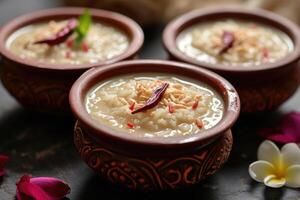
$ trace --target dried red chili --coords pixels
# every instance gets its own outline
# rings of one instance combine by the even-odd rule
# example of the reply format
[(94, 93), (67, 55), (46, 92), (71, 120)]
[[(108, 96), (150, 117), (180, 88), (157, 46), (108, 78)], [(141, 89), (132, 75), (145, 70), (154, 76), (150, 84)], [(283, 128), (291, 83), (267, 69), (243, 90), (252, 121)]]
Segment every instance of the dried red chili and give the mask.
[(129, 107), (130, 110), (133, 111), (135, 106), (135, 102), (132, 102)]
[(263, 54), (263, 58), (267, 60), (269, 57), (269, 50), (267, 48), (263, 48), (262, 51)]
[(150, 109), (154, 107), (159, 103), (163, 96), (165, 92), (169, 85), (168, 83), (164, 83), (162, 86), (154, 90), (153, 94), (150, 97), (146, 102), (145, 105), (138, 109), (132, 112), (132, 114), (139, 113), (137, 112), (142, 112)]
[(195, 122), (198, 128), (201, 129), (204, 127), (203, 121), (200, 119), (196, 119), (196, 121)]
[(68, 48), (72, 48), (74, 43), (74, 40), (72, 39), (70, 39), (66, 41), (66, 45)]
[(192, 107), (193, 110), (197, 109), (197, 108), (199, 104), (199, 98), (198, 96), (195, 100), (194, 105), (193, 103)]
[(175, 109), (174, 111), (174, 107), (172, 103), (169, 103), (168, 105), (168, 109), (169, 113), (174, 113)]
[(127, 127), (131, 129), (134, 128), (134, 124), (130, 122), (128, 122), (127, 125)]
[(89, 47), (87, 43), (83, 42), (81, 46), (81, 47), (84, 52), (88, 52), (89, 51)]
[(224, 45), (222, 49), (220, 50), (219, 55), (226, 53), (230, 48), (232, 48), (235, 38), (233, 32), (228, 31), (224, 31), (222, 37), (223, 45)]
[(76, 19), (72, 19), (68, 21), (67, 25), (58, 31), (53, 37), (46, 39), (35, 42), (34, 44), (46, 44), (50, 46), (52, 46), (65, 42), (69, 36), (73, 33), (76, 28), (78, 23)]

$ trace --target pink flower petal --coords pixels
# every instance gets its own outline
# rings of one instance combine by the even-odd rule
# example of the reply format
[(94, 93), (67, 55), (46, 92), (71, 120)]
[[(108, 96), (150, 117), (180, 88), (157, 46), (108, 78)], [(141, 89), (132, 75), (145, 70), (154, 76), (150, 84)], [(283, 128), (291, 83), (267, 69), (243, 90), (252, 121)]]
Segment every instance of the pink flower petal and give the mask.
[(65, 183), (59, 179), (48, 177), (44, 177), (32, 178), (28, 175), (24, 175), (17, 184), (17, 188), (16, 195), (18, 200), (33, 200), (31, 199), (40, 200), (59, 200), (63, 198), (68, 194), (70, 193), (70, 187)]
[(293, 112), (288, 114), (282, 119), (282, 124), (281, 124), (283, 132), (283, 133), (287, 134), (292, 135), (299, 140), (297, 141), (300, 142), (300, 113)]
[(4, 176), (5, 175), (5, 171), (4, 168), (7, 163), (9, 159), (8, 156), (0, 155), (0, 177)]
[(31, 183), (30, 182), (31, 177), (27, 175), (23, 175), (20, 180), (17, 184), (17, 199), (20, 200), (33, 200), (31, 199), (40, 200), (50, 200), (47, 195), (40, 187), (35, 185)]
[(63, 198), (68, 194), (70, 193), (70, 188), (66, 183), (59, 179), (50, 177), (40, 177), (38, 178), (32, 178), (30, 181), (31, 183), (36, 185), (42, 188), (46, 193), (54, 198), (58, 199), (62, 199)]
[(300, 143), (300, 113), (294, 112), (292, 112), (282, 117), (281, 121), (278, 127), (272, 128), (263, 129), (258, 132), (259, 135), (269, 140), (271, 140), (280, 143), (291, 143), (295, 142), (296, 143)]

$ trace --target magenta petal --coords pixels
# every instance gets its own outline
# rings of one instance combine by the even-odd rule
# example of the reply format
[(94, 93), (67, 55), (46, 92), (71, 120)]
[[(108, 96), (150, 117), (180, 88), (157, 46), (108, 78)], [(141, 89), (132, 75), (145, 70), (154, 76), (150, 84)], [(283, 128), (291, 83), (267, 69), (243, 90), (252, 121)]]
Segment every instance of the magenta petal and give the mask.
[(293, 135), (293, 137), (297, 140), (294, 142), (300, 142), (300, 113), (292, 112), (288, 114), (282, 119), (281, 127), (284, 134)]
[(17, 193), (16, 195), (18, 200), (30, 200), (34, 199), (35, 200), (59, 200), (65, 197), (70, 191), (70, 190), (69, 186), (59, 179), (47, 177), (33, 178), (27, 175), (24, 175), (17, 184)]
[(51, 200), (51, 198), (48, 198), (47, 194), (38, 186), (34, 185), (35, 184), (30, 183), (30, 176), (26, 175), (23, 175), (20, 180), (17, 184), (17, 195), (18, 200), (33, 200), (31, 199), (38, 200)]
[(300, 142), (300, 114), (295, 112), (292, 112), (282, 117), (280, 124), (278, 127), (274, 128), (263, 129), (258, 132), (259, 135), (267, 139), (280, 143), (289, 143), (293, 142), (298, 143)]
[(36, 185), (43, 189), (43, 191), (47, 193), (51, 198), (56, 199), (61, 199), (65, 197), (66, 195), (70, 193), (70, 188), (66, 183), (61, 180), (56, 178), (46, 177), (39, 177), (37, 178), (33, 178), (30, 180), (32, 184)]
[(277, 134), (272, 132), (266, 132), (265, 130), (261, 130), (263, 131), (258, 132), (259, 135), (269, 140), (274, 141), (280, 143), (292, 143), (298, 140), (297, 139), (294, 135), (285, 134), (281, 133)]
[(4, 168), (7, 163), (9, 159), (9, 157), (8, 156), (0, 155), (0, 177), (4, 176), (5, 175), (5, 171)]

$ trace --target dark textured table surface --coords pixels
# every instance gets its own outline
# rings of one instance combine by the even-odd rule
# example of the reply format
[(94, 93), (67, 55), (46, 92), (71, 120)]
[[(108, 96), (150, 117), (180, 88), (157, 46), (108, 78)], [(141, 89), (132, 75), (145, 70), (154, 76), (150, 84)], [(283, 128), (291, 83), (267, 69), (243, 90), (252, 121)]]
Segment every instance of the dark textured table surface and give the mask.
[[(220, 200), (254, 200), (258, 199), (273, 200), (300, 200), (300, 190), (286, 189), (270, 189), (251, 180), (248, 174), (248, 165), (256, 159), (256, 150), (262, 139), (254, 134), (260, 127), (274, 125), (281, 115), (293, 110), (300, 111), (300, 91), (277, 111), (268, 114), (242, 117), (233, 129), (234, 137), (234, 147), (229, 160), (223, 168), (218, 173), (192, 188), (183, 190), (148, 193), (135, 192), (114, 186), (103, 180), (90, 170), (80, 159), (74, 148), (72, 134), (73, 120), (58, 119), (54, 117), (40, 115), (26, 111), (6, 92), (0, 84), (0, 152), (10, 155), (11, 159), (7, 168), (8, 173), (0, 183), (0, 200), (11, 200), (15, 198), (15, 184), (23, 173), (27, 173), (37, 176), (52, 176), (60, 178), (69, 183), (72, 190), (68, 198), (72, 200), (121, 199), (175, 199)], [(0, 0), (0, 25), (21, 14), (44, 8), (61, 6), (59, 0)], [(140, 58), (159, 58), (164, 59), (166, 56), (163, 50), (160, 39), (162, 28), (158, 27), (145, 28), (146, 41)]]

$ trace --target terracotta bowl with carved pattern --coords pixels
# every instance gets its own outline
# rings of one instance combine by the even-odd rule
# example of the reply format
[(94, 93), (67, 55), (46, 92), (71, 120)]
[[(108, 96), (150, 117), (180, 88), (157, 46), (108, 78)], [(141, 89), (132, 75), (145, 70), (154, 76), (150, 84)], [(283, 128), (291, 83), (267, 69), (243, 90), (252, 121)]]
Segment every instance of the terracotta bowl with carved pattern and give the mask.
[(90, 9), (93, 21), (97, 21), (115, 26), (121, 29), (128, 35), (130, 42), (128, 49), (120, 55), (108, 60), (92, 64), (73, 65), (69, 64), (55, 64), (43, 63), (30, 59), (23, 59), (13, 53), (6, 47), (6, 43), (9, 36), (16, 31), (25, 26), (41, 22), (47, 22), (51, 20), (64, 20), (72, 18), (76, 18), (83, 13), (84, 8), (57, 8), (34, 12), (26, 15), (21, 16), (9, 22), (1, 28), (0, 35), (0, 51), (2, 59), (1, 68), (1, 79), (4, 86), (24, 107), (41, 112), (57, 114), (70, 114), (70, 109), (68, 99), (69, 90), (78, 77), (88, 69), (118, 62), (124, 60), (133, 60), (142, 46), (144, 38), (143, 32), (139, 25), (129, 18), (117, 13), (102, 10)]
[[(168, 24), (164, 31), (163, 36), (164, 46), (169, 56), (170, 60), (178, 61), (196, 65), (213, 71), (224, 77), (234, 85), (240, 96), (241, 102), (241, 109), (242, 113), (251, 113), (268, 111), (276, 109), (286, 101), (294, 94), (298, 87), (300, 82), (300, 70), (299, 66), (300, 52), (300, 32), (299, 27), (288, 20), (282, 17), (270, 12), (257, 9), (249, 9), (238, 7), (212, 7), (191, 12), (179, 17)], [(231, 66), (218, 63), (214, 64), (198, 60), (190, 57), (178, 49), (176, 41), (180, 33), (193, 25), (209, 21), (223, 20), (221, 19), (230, 19), (243, 20), (247, 22), (251, 22), (269, 26), (277, 29), (289, 36), (294, 44), (294, 49), (282, 59), (271, 63), (263, 63), (259, 65), (246, 66)]]
[[(77, 119), (74, 132), (74, 139), (76, 147), (81, 157), (87, 164), (92, 169), (106, 179), (114, 183), (122, 185), (132, 189), (145, 190), (150, 190), (173, 189), (191, 186), (212, 175), (218, 171), (226, 161), (231, 151), (233, 142), (232, 137), (231, 128), (239, 116), (240, 108), (240, 103), (238, 95), (236, 91), (230, 83), (218, 75), (205, 69), (202, 69), (192, 65), (168, 61), (152, 60), (138, 60), (134, 61), (126, 61), (100, 68), (95, 68), (90, 70), (85, 73), (76, 81), (71, 90), (69, 98), (72, 111)], [(134, 73), (163, 73), (180, 74), (185, 77), (200, 81), (207, 84), (217, 91), (221, 96), (224, 102), (224, 114), (220, 122), (213, 127), (202, 132), (184, 136), (160, 137), (146, 138), (148, 137), (138, 137), (113, 129), (98, 122), (91, 117), (86, 110), (85, 105), (85, 98), (89, 90), (98, 83), (103, 80), (107, 80), (120, 75), (131, 74)]]

